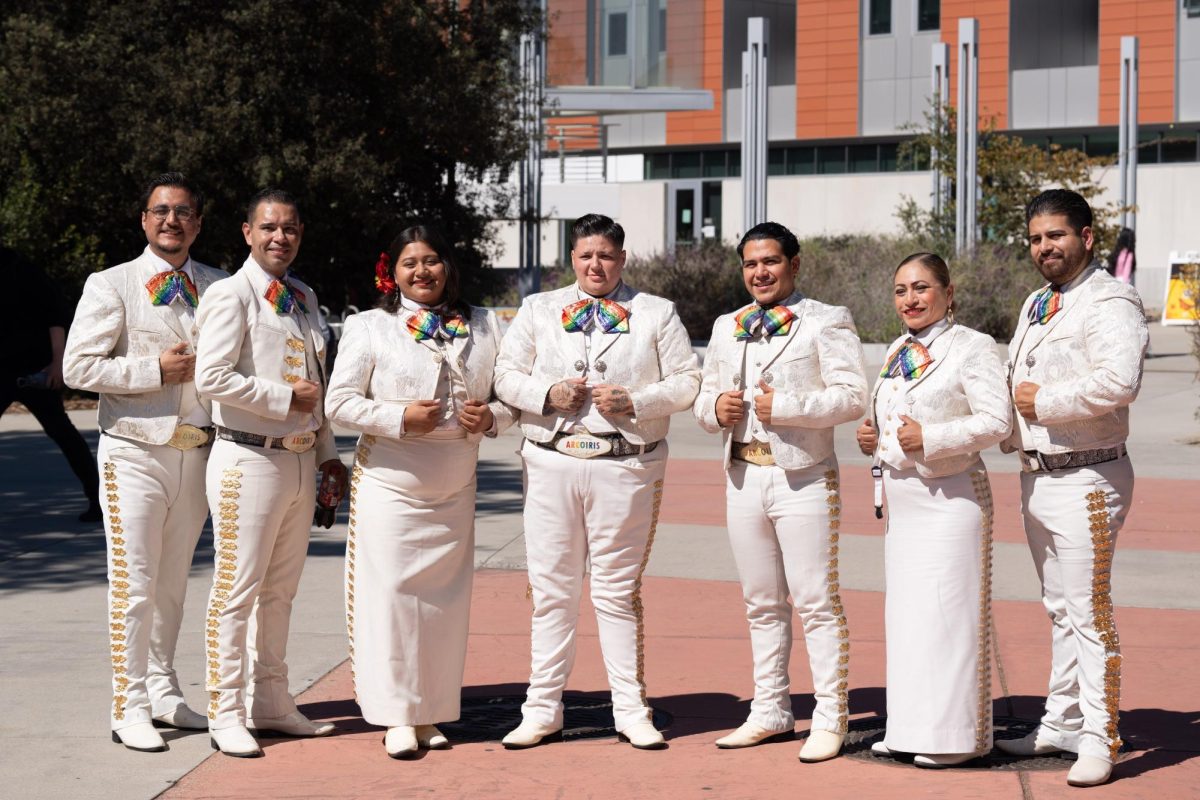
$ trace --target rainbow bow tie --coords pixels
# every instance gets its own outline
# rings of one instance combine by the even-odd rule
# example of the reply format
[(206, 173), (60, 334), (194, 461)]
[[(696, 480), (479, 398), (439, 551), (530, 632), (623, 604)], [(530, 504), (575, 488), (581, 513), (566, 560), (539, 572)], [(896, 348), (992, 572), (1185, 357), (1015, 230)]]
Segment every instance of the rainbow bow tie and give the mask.
[(629, 333), (629, 312), (614, 301), (603, 298), (598, 299), (584, 299), (568, 305), (562, 310), (562, 325), (567, 332), (586, 331), (595, 323), (606, 333)]
[(888, 360), (880, 374), (880, 378), (890, 378), (903, 377), (905, 381), (917, 379), (934, 360), (926, 347), (914, 340), (910, 340), (899, 348)]
[(734, 335), (736, 339), (743, 340), (751, 339), (760, 325), (765, 336), (769, 337), (779, 334), (786, 335), (790, 330), (790, 326), (796, 315), (786, 306), (778, 305), (766, 308), (756, 304), (747, 308), (735, 316), (735, 328)]
[(145, 284), (153, 305), (168, 305), (177, 298), (182, 298), (187, 305), (194, 309), (198, 304), (198, 294), (195, 286), (184, 270), (166, 270), (155, 275)]
[(1062, 291), (1051, 285), (1046, 285), (1034, 298), (1028, 312), (1028, 317), (1031, 323), (1044, 325), (1057, 313), (1062, 309)]
[(301, 313), (307, 313), (308, 310), (304, 303), (305, 297), (304, 293), (284, 280), (275, 279), (271, 282), (264, 296), (268, 303), (270, 303), (277, 314), (291, 313), (298, 307)]
[(448, 339), (468, 336), (469, 328), (467, 322), (462, 315), (455, 312), (449, 311), (439, 314), (426, 309), (417, 309), (406, 323), (409, 331), (417, 341), (438, 337)]

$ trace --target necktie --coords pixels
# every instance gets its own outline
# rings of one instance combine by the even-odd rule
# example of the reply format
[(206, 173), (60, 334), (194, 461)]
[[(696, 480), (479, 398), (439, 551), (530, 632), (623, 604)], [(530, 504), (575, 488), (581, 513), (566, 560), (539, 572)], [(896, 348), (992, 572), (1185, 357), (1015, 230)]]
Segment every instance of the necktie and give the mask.
[(1051, 284), (1043, 288), (1034, 298), (1028, 312), (1028, 317), (1031, 323), (1045, 325), (1062, 307), (1062, 293), (1060, 289)]
[(879, 377), (890, 378), (903, 377), (905, 381), (917, 379), (933, 361), (929, 351), (922, 344), (910, 338), (906, 343), (896, 350), (886, 363)]
[(434, 338), (449, 339), (468, 336), (469, 331), (468, 323), (462, 315), (452, 311), (447, 311), (440, 314), (426, 309), (417, 309), (406, 323), (409, 331), (417, 341)]
[(187, 305), (194, 309), (198, 303), (198, 294), (195, 286), (184, 270), (167, 270), (153, 276), (146, 285), (152, 304), (157, 305), (168, 305), (177, 298), (182, 298)]
[(756, 304), (747, 308), (735, 316), (735, 328), (734, 335), (736, 339), (743, 340), (751, 339), (760, 325), (765, 336), (769, 337), (779, 334), (786, 335), (790, 330), (791, 323), (795, 317), (794, 313), (786, 306), (778, 305), (766, 308)]
[(264, 296), (267, 302), (271, 304), (277, 314), (291, 313), (298, 307), (301, 312), (306, 314), (308, 310), (304, 303), (305, 297), (303, 292), (297, 289), (285, 280), (276, 279), (271, 282)]
[(571, 303), (562, 309), (562, 325), (567, 332), (586, 331), (594, 324), (598, 324), (605, 333), (629, 333), (629, 312), (614, 301), (605, 298), (595, 299), (590, 298)]

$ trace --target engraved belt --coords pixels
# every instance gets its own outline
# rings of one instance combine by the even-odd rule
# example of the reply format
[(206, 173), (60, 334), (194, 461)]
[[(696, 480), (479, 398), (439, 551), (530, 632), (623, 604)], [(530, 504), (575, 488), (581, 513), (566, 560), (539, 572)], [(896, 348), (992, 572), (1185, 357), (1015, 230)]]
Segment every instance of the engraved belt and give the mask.
[(310, 432), (274, 437), (235, 430), (216, 425), (217, 438), (237, 443), (271, 449), (281, 449), (300, 454), (312, 449), (316, 442), (316, 432)]
[(1077, 468), (1115, 461), (1127, 455), (1126, 447), (1122, 444), (1112, 448), (1106, 448), (1050, 454), (1033, 451), (1021, 451), (1020, 458), (1023, 472), (1030, 473), (1050, 472)]
[[(578, 430), (573, 433), (560, 432), (547, 442), (538, 442), (530, 440), (533, 444), (544, 449), (553, 450), (579, 458), (604, 457), (622, 457), (650, 453), (658, 447), (658, 441), (643, 445), (633, 444), (619, 433), (593, 434), (584, 430)], [(575, 439), (593, 439), (606, 444), (607, 448), (597, 452), (575, 451), (558, 446), (564, 442), (568, 442)]]
[(165, 444), (181, 451), (207, 445), (212, 442), (214, 426), (199, 427), (188, 424), (181, 424), (176, 427), (172, 436)]
[(734, 459), (761, 466), (771, 466), (776, 463), (769, 443), (762, 442), (755, 439), (747, 443), (733, 443), (730, 456)]

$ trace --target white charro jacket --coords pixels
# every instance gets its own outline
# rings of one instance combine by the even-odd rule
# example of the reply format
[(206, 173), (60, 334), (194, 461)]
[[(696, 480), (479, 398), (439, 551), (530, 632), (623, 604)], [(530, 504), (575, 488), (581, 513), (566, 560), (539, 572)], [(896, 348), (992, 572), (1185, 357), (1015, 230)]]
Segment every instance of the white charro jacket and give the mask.
[[(445, 353), (431, 340), (416, 341), (406, 326), (412, 312), (404, 307), (393, 313), (378, 308), (348, 317), (339, 344), (339, 351), (326, 400), (326, 414), (335, 422), (361, 432), (387, 438), (398, 439), (406, 406), (413, 401), (434, 399), (444, 360), (451, 372), (453, 384), (464, 387), (467, 399), (487, 402), (495, 418), (494, 433), (500, 433), (515, 422), (515, 412), (493, 396), (493, 376), (501, 339), (495, 313), (473, 306), (468, 320), (469, 336), (450, 339), (445, 345)], [(467, 434), (468, 439), (478, 441), (484, 434)]]
[[(833, 429), (836, 425), (858, 419), (865, 411), (868, 392), (862, 346), (847, 308), (828, 305), (796, 294), (786, 305), (796, 316), (772, 362), (762, 365), (772, 373), (770, 384), (774, 390), (770, 423), (764, 426), (776, 464), (786, 469), (802, 469), (824, 460), (834, 453)], [(735, 339), (735, 316), (747, 306), (719, 317), (714, 324), (704, 364), (702, 387), (693, 407), (694, 414), (704, 430), (723, 433), (724, 464), (728, 468), (731, 459), (732, 429), (720, 428), (714, 408), (719, 394), (746, 388), (743, 384), (743, 367), (749, 340)]]
[(319, 327), (317, 298), (309, 286), (289, 277), (289, 281), (305, 295), (306, 313), (278, 314), (264, 296), (273, 278), (250, 257), (236, 274), (214, 286), (200, 307), (197, 350), (196, 383), (200, 392), (212, 401), (214, 423), (227, 428), (274, 438), (316, 430), (316, 455), (318, 465), (337, 457), (335, 442), (321, 402), (311, 414), (291, 411), (292, 381), (306, 375), (324, 388), (325, 341)]
[[(183, 391), (194, 391), (194, 384), (162, 384), (159, 355), (182, 342), (193, 348), (197, 332), (170, 306), (152, 304), (146, 285), (154, 275), (171, 267), (146, 249), (138, 258), (88, 276), (63, 353), (64, 382), (72, 388), (99, 393), (98, 421), (101, 430), (116, 436), (158, 446), (171, 439), (179, 422)], [(229, 276), (223, 271), (191, 260), (193, 283), (202, 299), (212, 285)], [(200, 404), (208, 411), (211, 404), (200, 396)]]
[[(700, 383), (699, 365), (686, 331), (671, 301), (641, 292), (622, 284), (611, 298), (629, 312), (629, 333), (605, 334), (610, 341), (591, 360), (603, 359), (607, 365), (602, 382), (626, 387), (632, 399), (635, 415), (607, 418), (628, 441), (640, 445), (656, 442), (667, 436), (670, 415), (690, 407)], [(562, 309), (582, 296), (575, 285), (545, 292), (526, 298), (503, 339), (496, 367), (495, 391), (499, 399), (519, 410), (522, 433), (534, 442), (549, 442), (571, 417), (556, 412), (544, 413), (547, 393), (556, 382), (583, 374), (576, 367), (588, 361), (583, 332), (567, 333), (562, 324)]]
[[(1011, 423), (1011, 400), (1007, 389), (1006, 374), (992, 337), (955, 323), (929, 345), (933, 361), (919, 377), (911, 381), (878, 378), (872, 393), (871, 406), (876, 430), (881, 433), (891, 425), (901, 424), (898, 419), (879, 419), (876, 401), (882, 388), (887, 385), (895, 391), (904, 393), (905, 414), (922, 425), (923, 452), (909, 454), (919, 475), (929, 478), (950, 476), (967, 470), (978, 462), (980, 451), (998, 443), (1009, 434)], [(884, 364), (889, 362), (893, 353), (910, 338), (906, 333), (889, 346)]]
[[(1035, 402), (1037, 422), (1027, 422), (1013, 408), (1013, 431), (1002, 447), (1006, 452), (1030, 448), (1049, 454), (1115, 447), (1125, 442), (1129, 434), (1128, 409), (1140, 390), (1148, 332), (1140, 296), (1133, 287), (1118, 280), (1094, 264), (1064, 288), (1063, 308), (1044, 325), (1031, 324), (1027, 314), (1036, 292), (1026, 298), (1009, 349), (1010, 390), (1025, 381), (1040, 385)], [(1022, 446), (1021, 426), (1025, 426), (1029, 440)]]

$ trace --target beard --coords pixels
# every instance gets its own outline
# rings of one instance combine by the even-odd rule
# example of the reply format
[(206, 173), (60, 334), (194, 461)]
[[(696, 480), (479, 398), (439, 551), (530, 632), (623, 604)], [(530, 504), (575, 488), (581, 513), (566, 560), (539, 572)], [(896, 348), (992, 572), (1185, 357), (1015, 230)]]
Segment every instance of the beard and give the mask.
[(1077, 276), (1091, 262), (1091, 252), (1083, 251), (1076, 255), (1064, 253), (1061, 258), (1044, 262), (1040, 259), (1036, 261), (1036, 266), (1046, 281), (1060, 286)]

